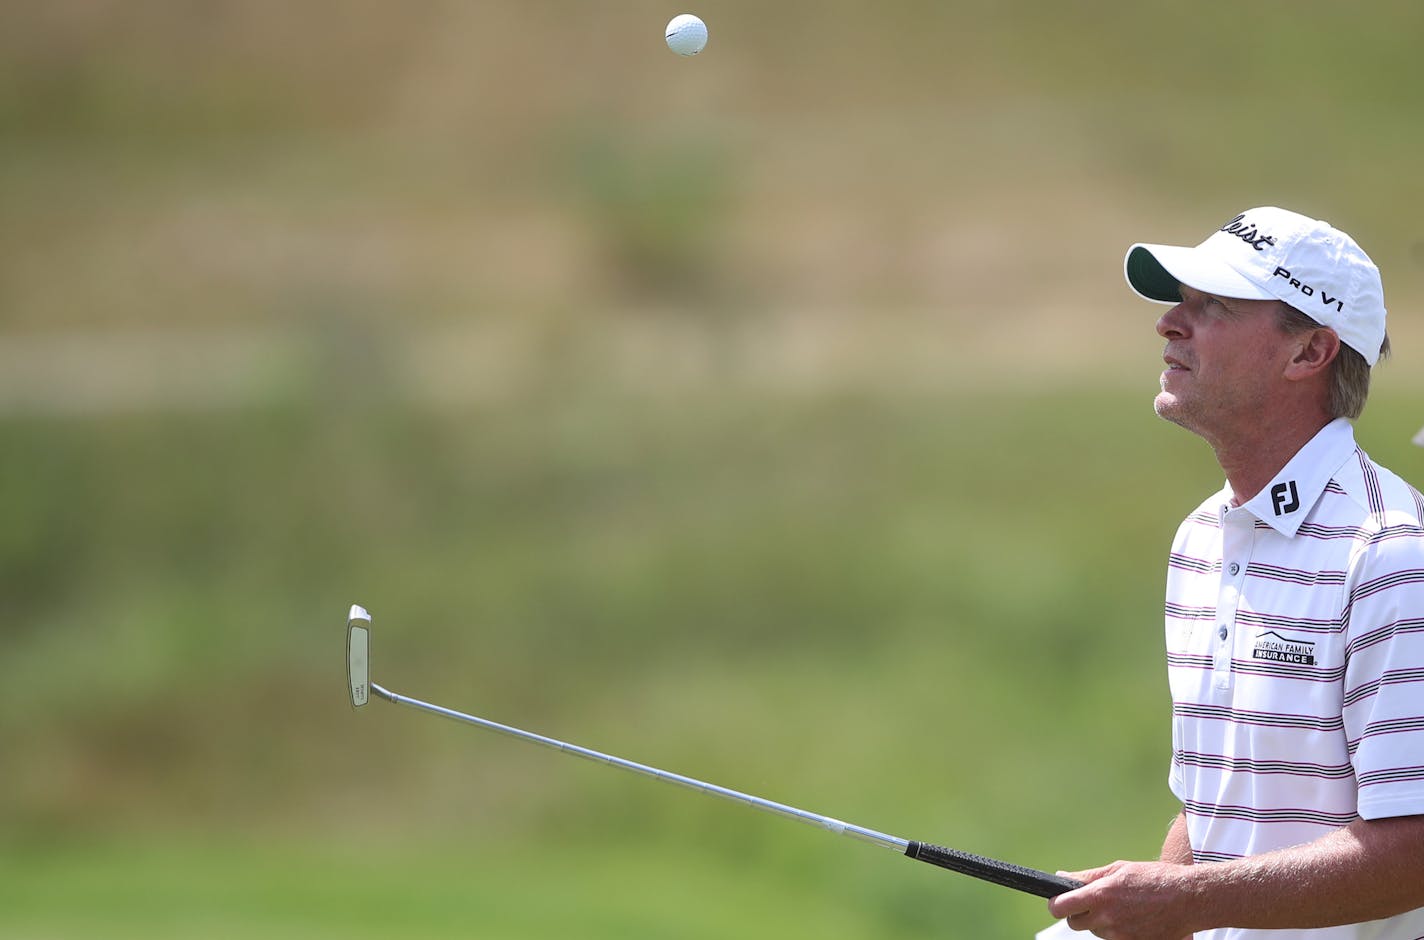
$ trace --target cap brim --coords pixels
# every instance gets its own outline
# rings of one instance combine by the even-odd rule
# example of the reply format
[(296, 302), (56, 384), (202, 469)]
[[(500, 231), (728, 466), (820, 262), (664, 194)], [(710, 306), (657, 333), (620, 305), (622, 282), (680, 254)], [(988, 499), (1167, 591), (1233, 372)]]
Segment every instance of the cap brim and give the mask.
[(1177, 303), (1181, 301), (1179, 285), (1184, 284), (1196, 290), (1223, 297), (1245, 299), (1270, 299), (1274, 297), (1223, 261), (1196, 248), (1150, 244), (1134, 244), (1125, 257), (1125, 274), (1130, 287), (1144, 299), (1161, 303)]

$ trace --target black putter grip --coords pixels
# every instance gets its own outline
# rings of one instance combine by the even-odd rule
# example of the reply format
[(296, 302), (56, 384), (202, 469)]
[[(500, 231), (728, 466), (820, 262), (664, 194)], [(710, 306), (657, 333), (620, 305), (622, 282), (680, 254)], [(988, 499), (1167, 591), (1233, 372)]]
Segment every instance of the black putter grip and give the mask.
[(936, 845), (910, 841), (905, 853), (908, 857), (1016, 890), (1046, 898), (1050, 898), (1082, 886), (1082, 882), (1005, 862), (983, 857)]

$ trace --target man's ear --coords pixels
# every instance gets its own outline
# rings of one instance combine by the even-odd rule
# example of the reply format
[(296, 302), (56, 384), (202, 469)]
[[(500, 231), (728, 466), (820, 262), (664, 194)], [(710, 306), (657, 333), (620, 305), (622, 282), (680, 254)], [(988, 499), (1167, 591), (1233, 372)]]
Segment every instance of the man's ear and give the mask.
[(1298, 344), (1295, 352), (1287, 367), (1287, 377), (1299, 380), (1323, 373), (1328, 369), (1340, 352), (1340, 339), (1333, 329), (1326, 327), (1321, 327), (1300, 334), (1296, 337)]

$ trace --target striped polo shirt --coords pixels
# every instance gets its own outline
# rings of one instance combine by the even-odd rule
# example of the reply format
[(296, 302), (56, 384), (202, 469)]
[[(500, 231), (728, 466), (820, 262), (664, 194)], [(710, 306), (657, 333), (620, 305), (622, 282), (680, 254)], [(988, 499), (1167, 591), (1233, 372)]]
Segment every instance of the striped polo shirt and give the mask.
[[(1208, 499), (1183, 522), (1174, 540), (1168, 570), (1165, 618), (1168, 670), (1173, 706), (1172, 790), (1184, 806), (1195, 861), (1225, 861), (1311, 841), (1361, 817), (1367, 819), (1424, 813), (1424, 501), (1418, 492), (1358, 449), (1350, 422), (1341, 418), (1324, 427), (1253, 500), (1234, 508), (1229, 486)], [(1417, 940), (1424, 937), (1424, 908), (1385, 921), (1315, 931), (1214, 930), (1198, 938), (1241, 940), (1252, 937)]]

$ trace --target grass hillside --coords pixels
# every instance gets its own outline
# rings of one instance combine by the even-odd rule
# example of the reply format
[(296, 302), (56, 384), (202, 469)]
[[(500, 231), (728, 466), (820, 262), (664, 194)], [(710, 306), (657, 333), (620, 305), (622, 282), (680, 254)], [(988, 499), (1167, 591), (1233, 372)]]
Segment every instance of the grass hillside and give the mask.
[(1247, 205), (1282, 204), (1326, 217), (1352, 232), (1383, 267), (1395, 348), (1358, 430), (1367, 450), (1417, 483), (1423, 478), (1419, 304), (1424, 238), (1408, 209), (1420, 196), (1416, 4), (1208, 9), (1136, 4), (705, 4), (710, 45), (691, 61), (669, 54), (658, 32), (675, 10), (650, 3), (49, 3), (11, 12), (0, 40), (0, 578), (0, 935), (22, 937), (823, 937), (1024, 936), (1047, 921), (1040, 902), (734, 806), (376, 703), (353, 715), (342, 690), (343, 617), (352, 602), (372, 610), (374, 678), (392, 689), (862, 825), (1053, 870), (1154, 853), (1174, 808), (1166, 788), (1168, 709), (1160, 647), (1163, 554), (1177, 521), (1220, 481), (1207, 447), (1151, 415), (1160, 348), (1151, 310), (1121, 284), (1121, 253), (1133, 240), (1196, 241)]

